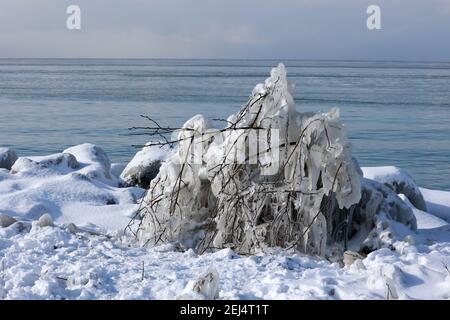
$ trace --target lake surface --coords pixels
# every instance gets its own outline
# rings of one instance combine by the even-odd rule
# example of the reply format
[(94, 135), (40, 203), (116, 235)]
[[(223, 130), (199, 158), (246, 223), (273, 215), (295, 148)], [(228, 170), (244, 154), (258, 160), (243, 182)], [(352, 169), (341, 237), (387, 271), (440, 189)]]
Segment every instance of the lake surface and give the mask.
[[(238, 110), (246, 101), (255, 84), (264, 80), (279, 61), (259, 60), (76, 60), (41, 59), (37, 60), (0, 59), (0, 146), (10, 146), (21, 155), (41, 155), (59, 152), (70, 146), (86, 142), (94, 143), (102, 147), (114, 162), (128, 162), (136, 151), (132, 144), (144, 144), (149, 137), (130, 135), (129, 127), (147, 125), (140, 115), (148, 115), (165, 125), (180, 126), (193, 115), (201, 113), (211, 118), (224, 118)], [(295, 100), (300, 111), (326, 111), (335, 106), (339, 107), (351, 141), (354, 155), (362, 166), (396, 165), (407, 170), (421, 186), (450, 190), (450, 63), (322, 61), (291, 61), (285, 61), (289, 77), (296, 85)]]

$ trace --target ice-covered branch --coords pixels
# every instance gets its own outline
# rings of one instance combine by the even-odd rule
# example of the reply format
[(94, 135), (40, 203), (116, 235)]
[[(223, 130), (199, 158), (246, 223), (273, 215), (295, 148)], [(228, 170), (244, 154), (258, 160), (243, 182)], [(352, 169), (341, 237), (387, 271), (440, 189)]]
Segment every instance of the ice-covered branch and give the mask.
[(354, 159), (336, 108), (327, 113), (301, 113), (296, 111), (292, 95), (293, 86), (287, 80), (285, 67), (281, 65), (272, 70), (270, 79), (256, 86), (248, 103), (237, 113), (224, 120), (226, 127), (218, 129), (213, 127), (209, 120), (197, 114), (180, 128), (163, 127), (149, 117), (153, 125), (147, 128), (151, 135), (172, 134), (171, 140), (160, 141), (160, 145), (175, 144), (178, 150), (163, 163), (157, 176), (151, 183), (140, 210), (140, 223), (137, 236), (145, 244), (176, 242), (187, 248), (194, 248), (200, 252), (216, 248), (231, 247), (242, 254), (251, 254), (268, 247), (277, 246), (296, 249), (302, 252), (330, 257), (350, 247), (356, 250), (370, 250), (389, 243), (390, 221), (397, 221), (415, 229), (415, 219), (410, 209), (399, 204), (400, 199), (392, 190), (373, 181), (368, 182), (362, 177), (361, 170)]

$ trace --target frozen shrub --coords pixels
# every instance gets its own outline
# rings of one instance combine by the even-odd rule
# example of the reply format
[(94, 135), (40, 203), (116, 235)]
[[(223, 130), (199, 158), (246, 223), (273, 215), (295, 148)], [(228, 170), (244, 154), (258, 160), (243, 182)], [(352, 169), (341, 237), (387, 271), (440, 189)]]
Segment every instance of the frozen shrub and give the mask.
[[(151, 182), (140, 211), (141, 220), (137, 234), (143, 243), (150, 244), (176, 242), (187, 248), (194, 248), (200, 252), (210, 249), (231, 247), (239, 253), (252, 254), (264, 248), (276, 246), (296, 249), (302, 252), (324, 256), (337, 250), (341, 254), (351, 244), (361, 245), (372, 229), (379, 225), (380, 217), (401, 222), (415, 229), (415, 220), (410, 207), (399, 205), (398, 198), (392, 190), (380, 184), (365, 182), (358, 164), (352, 157), (350, 145), (346, 138), (344, 127), (339, 118), (339, 109), (335, 108), (327, 113), (301, 113), (296, 111), (292, 95), (293, 87), (287, 80), (285, 67), (281, 65), (272, 70), (270, 78), (255, 87), (248, 103), (237, 113), (226, 119), (227, 127), (215, 130), (210, 121), (201, 115), (194, 116), (178, 131), (171, 142), (177, 142), (178, 150), (163, 163), (157, 176)], [(382, 238), (377, 246), (384, 243)]]

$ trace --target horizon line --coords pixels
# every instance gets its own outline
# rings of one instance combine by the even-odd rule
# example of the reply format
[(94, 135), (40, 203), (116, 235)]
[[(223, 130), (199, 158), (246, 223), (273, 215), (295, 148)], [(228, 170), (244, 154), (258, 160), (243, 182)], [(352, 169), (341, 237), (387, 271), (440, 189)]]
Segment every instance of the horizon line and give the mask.
[(191, 60), (204, 61), (206, 60), (221, 61), (225, 60), (230, 61), (272, 61), (276, 60), (281, 61), (320, 61), (327, 62), (325, 61), (336, 62), (404, 62), (413, 63), (411, 62), (420, 63), (450, 63), (450, 60), (418, 60), (410, 59), (412, 60), (390, 59), (325, 59), (303, 58), (159, 58), (161, 57), (155, 58), (156, 57), (148, 58), (126, 58), (122, 57), (118, 58), (85, 57), (79, 58), (71, 57), (67, 58), (57, 57), (40, 57), (36, 58), (24, 57), (0, 57), (0, 60), (180, 60), (178, 61), (187, 60)]

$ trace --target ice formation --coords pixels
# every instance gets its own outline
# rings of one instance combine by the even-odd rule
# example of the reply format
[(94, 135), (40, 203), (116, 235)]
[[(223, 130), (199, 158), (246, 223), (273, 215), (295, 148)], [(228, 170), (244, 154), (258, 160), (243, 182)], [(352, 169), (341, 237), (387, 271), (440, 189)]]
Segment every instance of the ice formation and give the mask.
[(265, 82), (256, 86), (247, 104), (237, 113), (228, 117), (226, 128), (216, 129), (206, 117), (198, 115), (186, 122), (173, 140), (178, 144), (178, 150), (163, 163), (157, 176), (151, 182), (140, 211), (140, 222), (137, 235), (144, 244), (155, 244), (175, 242), (186, 248), (193, 248), (201, 253), (209, 249), (230, 247), (241, 254), (253, 254), (265, 248), (277, 246), (296, 249), (305, 253), (331, 257), (340, 256), (349, 248), (355, 251), (372, 250), (390, 243), (394, 235), (391, 225), (399, 222), (415, 231), (416, 221), (411, 209), (387, 186), (364, 178), (358, 164), (352, 157), (350, 145), (346, 138), (344, 127), (339, 118), (339, 109), (335, 108), (327, 113), (301, 113), (296, 111), (292, 95), (293, 87), (287, 80), (285, 67), (281, 63)]

